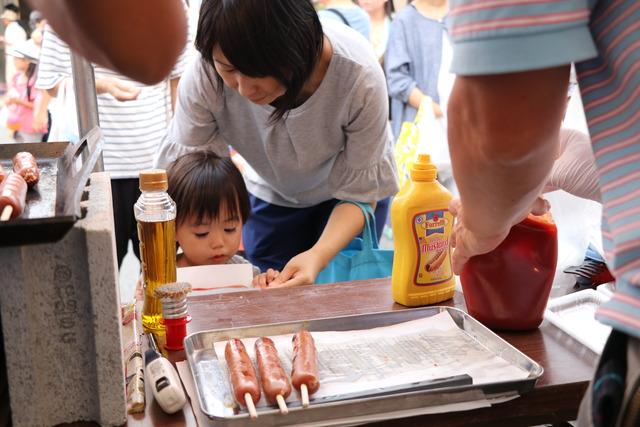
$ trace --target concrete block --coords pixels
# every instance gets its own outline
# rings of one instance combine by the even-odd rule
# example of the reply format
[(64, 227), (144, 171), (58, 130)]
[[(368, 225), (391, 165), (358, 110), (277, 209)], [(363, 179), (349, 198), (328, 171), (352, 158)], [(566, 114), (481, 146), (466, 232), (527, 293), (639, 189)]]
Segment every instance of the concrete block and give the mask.
[(46, 426), (75, 421), (93, 421), (105, 425), (122, 425), (126, 419), (126, 404), (124, 394), (124, 366), (122, 356), (119, 299), (110, 181), (107, 173), (98, 173), (91, 176), (88, 200), (84, 202), (86, 214), (74, 226), (61, 241), (50, 244), (5, 248), (0, 248), (0, 279), (3, 288), (0, 299), (13, 426)]

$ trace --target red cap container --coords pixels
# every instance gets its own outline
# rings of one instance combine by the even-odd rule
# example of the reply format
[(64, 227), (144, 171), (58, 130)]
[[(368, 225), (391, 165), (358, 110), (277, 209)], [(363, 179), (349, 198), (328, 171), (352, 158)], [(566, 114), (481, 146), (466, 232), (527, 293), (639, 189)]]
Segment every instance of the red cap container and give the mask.
[(557, 228), (550, 215), (540, 216), (529, 215), (525, 220), (513, 227), (505, 240), (494, 251), (481, 255), (472, 257), (465, 266), (460, 277), (468, 313), (489, 328), (500, 330), (529, 330), (537, 328), (542, 321), (555, 273), (558, 253)]
[(187, 325), (191, 320), (191, 315), (187, 315), (184, 317), (172, 319), (166, 318), (162, 319), (165, 326), (165, 340), (166, 338), (165, 348), (172, 351), (184, 349), (184, 339), (187, 334)]

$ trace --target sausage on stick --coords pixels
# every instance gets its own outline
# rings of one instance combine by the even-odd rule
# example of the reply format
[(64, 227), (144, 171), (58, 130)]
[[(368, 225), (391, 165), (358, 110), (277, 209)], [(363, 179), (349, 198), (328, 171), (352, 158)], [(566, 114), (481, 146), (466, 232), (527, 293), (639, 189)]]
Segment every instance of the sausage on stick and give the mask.
[(39, 182), (40, 174), (35, 157), (30, 152), (18, 152), (13, 158), (13, 166), (14, 172), (22, 176), (30, 188), (34, 187)]
[(281, 364), (274, 342), (269, 337), (263, 337), (256, 340), (255, 345), (256, 358), (263, 390), (268, 401), (272, 404), (277, 402), (282, 414), (287, 414), (288, 410), (285, 400), (291, 393), (291, 384), (289, 379)]
[(294, 387), (299, 390), (301, 394), (303, 407), (308, 407), (309, 403), (309, 396), (317, 391), (320, 385), (318, 378), (318, 370), (317, 353), (312, 335), (307, 330), (301, 330), (293, 336), (293, 350), (292, 371), (291, 376)]
[(260, 400), (260, 387), (254, 367), (244, 345), (241, 340), (233, 338), (229, 340), (226, 345), (225, 352), (225, 357), (229, 370), (234, 396), (238, 404), (246, 406), (251, 418), (257, 418), (257, 413), (254, 405)]
[(0, 188), (0, 221), (7, 221), (22, 215), (26, 204), (27, 183), (25, 181), (19, 174), (11, 173), (4, 179)]

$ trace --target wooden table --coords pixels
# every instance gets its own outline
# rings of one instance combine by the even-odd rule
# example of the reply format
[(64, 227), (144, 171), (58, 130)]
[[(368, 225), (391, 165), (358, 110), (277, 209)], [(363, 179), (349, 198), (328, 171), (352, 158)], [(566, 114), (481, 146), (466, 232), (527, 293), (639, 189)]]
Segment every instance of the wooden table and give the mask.
[[(502, 332), (497, 334), (544, 367), (544, 372), (532, 391), (517, 399), (490, 407), (470, 411), (431, 415), (375, 423), (376, 426), (529, 426), (547, 423), (559, 423), (576, 418), (580, 401), (594, 370), (596, 357), (593, 353), (545, 321), (538, 330), (530, 332)], [(189, 310), (193, 318), (189, 333), (205, 330), (322, 318), (406, 309), (392, 301), (389, 278), (379, 280), (320, 285), (255, 292), (233, 293), (190, 298)], [(195, 418), (189, 403), (180, 413), (169, 416), (164, 414), (152, 398), (150, 391), (147, 386), (147, 406), (145, 414), (130, 415), (127, 426), (197, 426)], [(453, 300), (443, 304), (465, 309), (463, 294), (457, 293)], [(169, 356), (173, 362), (184, 360), (184, 352), (175, 352)], [(567, 293), (568, 287), (553, 290), (555, 294)]]

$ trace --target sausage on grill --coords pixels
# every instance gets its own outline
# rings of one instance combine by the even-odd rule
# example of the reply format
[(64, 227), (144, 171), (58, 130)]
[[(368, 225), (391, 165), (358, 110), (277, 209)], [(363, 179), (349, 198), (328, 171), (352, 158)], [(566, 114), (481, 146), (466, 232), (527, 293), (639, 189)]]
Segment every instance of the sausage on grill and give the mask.
[(14, 172), (22, 176), (30, 188), (34, 186), (38, 183), (40, 176), (40, 172), (38, 168), (37, 163), (33, 155), (28, 152), (18, 152), (13, 158), (13, 166)]
[[(2, 221), (19, 217), (23, 213), (26, 203), (27, 184), (23, 178), (19, 175), (14, 173), (9, 173), (0, 186), (0, 218)], [(12, 206), (12, 213), (5, 219), (5, 209), (7, 206)]]

